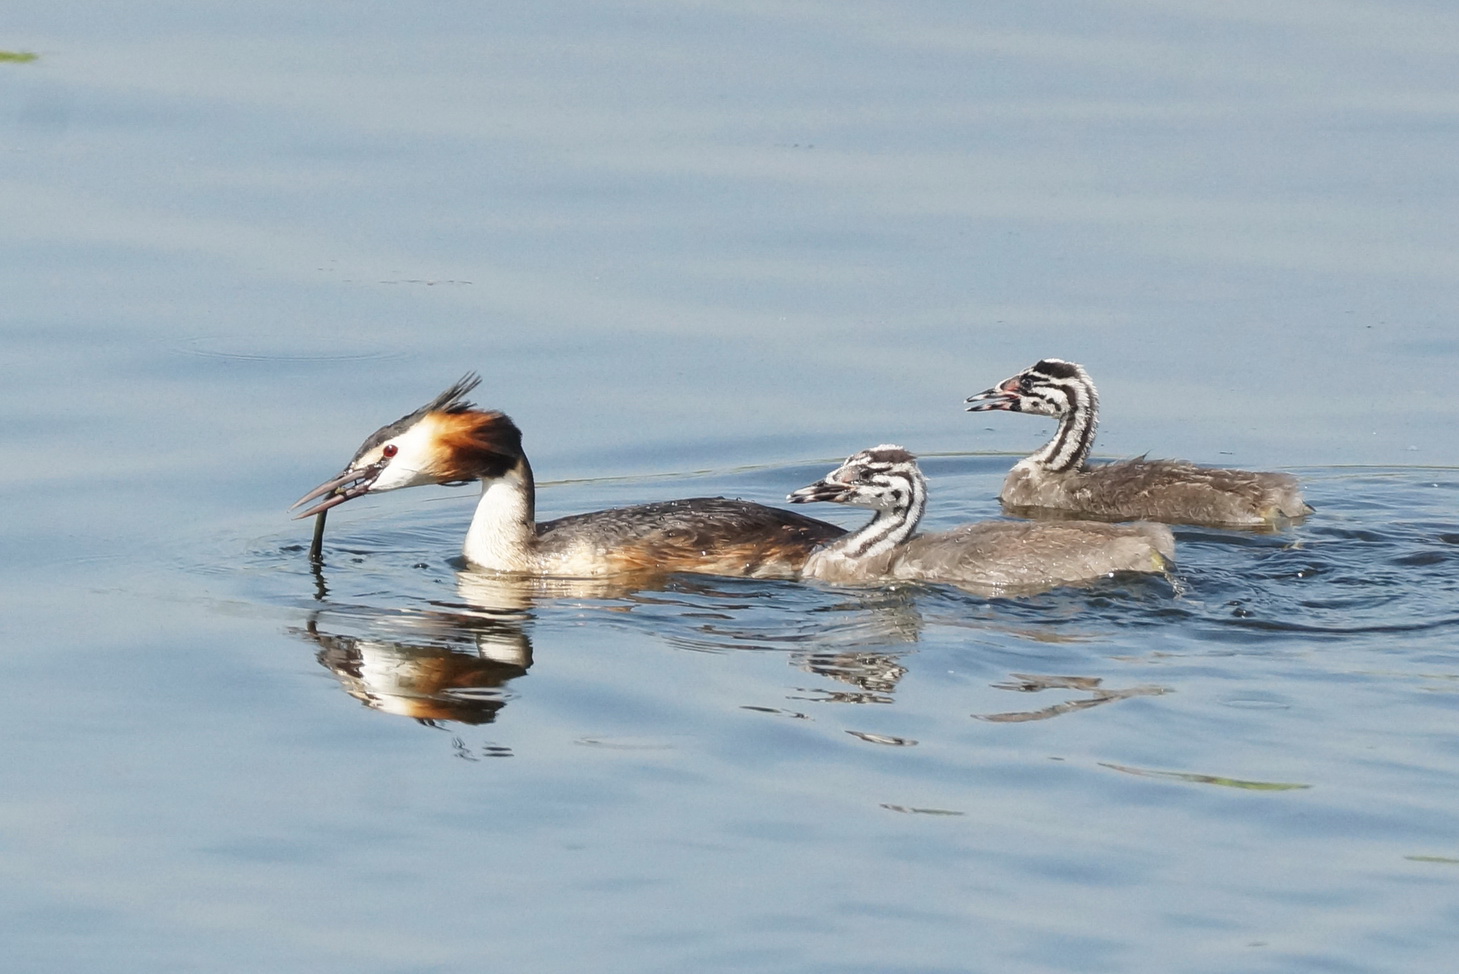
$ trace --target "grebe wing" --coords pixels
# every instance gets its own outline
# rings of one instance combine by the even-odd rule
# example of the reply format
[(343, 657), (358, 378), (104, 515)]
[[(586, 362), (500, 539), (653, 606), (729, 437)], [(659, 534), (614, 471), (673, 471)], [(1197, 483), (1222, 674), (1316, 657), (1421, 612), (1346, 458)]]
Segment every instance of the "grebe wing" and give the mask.
[(1014, 522), (990, 521), (965, 525), (951, 531), (913, 538), (905, 545), (898, 573), (931, 581), (968, 582), (983, 586), (1016, 588), (1035, 587), (1092, 579), (1118, 571), (1161, 572), (1175, 556), (1174, 537), (1167, 526), (1147, 523), (1119, 524), (1085, 521)]
[(689, 498), (572, 515), (537, 525), (543, 547), (564, 549), (582, 545), (595, 546), (622, 571), (690, 571), (754, 577), (794, 575), (813, 550), (845, 534), (842, 528), (801, 514), (746, 501), (720, 498)]
[(1299, 517), (1312, 512), (1303, 500), (1298, 479), (1288, 474), (1201, 466), (1182, 460), (1148, 460), (1142, 458), (1091, 467), (1080, 476), (1076, 495), (1092, 512), (1129, 512), (1154, 519), (1179, 523), (1185, 521), (1215, 524), (1258, 524), (1279, 517)]

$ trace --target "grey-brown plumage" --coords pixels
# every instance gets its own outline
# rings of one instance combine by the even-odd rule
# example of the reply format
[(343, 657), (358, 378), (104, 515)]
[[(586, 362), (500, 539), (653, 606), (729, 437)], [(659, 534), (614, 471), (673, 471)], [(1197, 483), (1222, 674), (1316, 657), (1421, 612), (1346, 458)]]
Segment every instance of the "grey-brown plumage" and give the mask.
[(1246, 527), (1270, 526), (1311, 513), (1296, 478), (1287, 474), (1199, 466), (1188, 461), (1135, 459), (1100, 465), (1088, 464), (1098, 422), (1098, 393), (1082, 366), (1057, 359), (1046, 359), (967, 400), (969, 411), (1002, 410), (1055, 417), (1060, 425), (1046, 446), (1015, 465), (1005, 481), (999, 498), (1010, 511), (1022, 514), (1062, 514), (1114, 521), (1140, 519), (1170, 523)]
[(747, 501), (717, 497), (701, 497), (645, 504), (567, 516), (537, 525), (537, 555), (543, 562), (571, 561), (585, 548), (600, 552), (609, 571), (641, 573), (680, 571), (750, 577), (794, 577), (812, 550), (845, 534), (844, 529), (816, 519)]
[(1203, 467), (1189, 462), (1138, 458), (1063, 472), (1049, 470), (1023, 460), (1007, 477), (999, 497), (1011, 512), (1032, 514), (1055, 511), (1113, 521), (1141, 518), (1169, 523), (1223, 526), (1265, 526), (1311, 513), (1295, 478), (1286, 474)]
[(870, 523), (815, 552), (804, 564), (802, 576), (838, 583), (872, 583), (902, 580), (948, 583), (986, 595), (1028, 594), (1067, 584), (1085, 582), (1119, 572), (1164, 572), (1174, 558), (1174, 537), (1165, 525), (1142, 523), (1123, 525), (1089, 521), (1028, 522), (996, 521), (979, 522), (932, 534), (915, 533), (927, 502), (926, 482), (913, 456), (899, 446), (883, 445), (854, 455), (824, 479), (790, 494), (791, 502), (828, 501), (872, 508), (876, 513)]
[(468, 375), (432, 402), (369, 436), (343, 472), (305, 495), (294, 507), (322, 497), (320, 502), (297, 516), (316, 514), (363, 494), (426, 484), (480, 482), (482, 493), (463, 546), (463, 556), (475, 567), (514, 574), (579, 578), (618, 574), (686, 572), (759, 577), (793, 577), (813, 550), (845, 533), (842, 528), (800, 514), (745, 501), (720, 498), (691, 498), (573, 515), (539, 524), (535, 521), (535, 484), (518, 427), (504, 413), (479, 410), (465, 398), (479, 380)]

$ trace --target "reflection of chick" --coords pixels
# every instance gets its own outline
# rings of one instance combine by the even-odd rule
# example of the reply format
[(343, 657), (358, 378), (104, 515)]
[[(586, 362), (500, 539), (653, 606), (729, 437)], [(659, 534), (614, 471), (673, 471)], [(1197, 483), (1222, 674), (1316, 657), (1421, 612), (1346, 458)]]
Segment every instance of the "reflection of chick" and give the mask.
[(829, 652), (808, 654), (798, 659), (805, 670), (860, 688), (863, 693), (830, 692), (830, 698), (839, 702), (872, 703), (890, 703), (898, 683), (909, 670), (899, 662), (901, 657), (892, 653), (862, 652)]
[(1066, 584), (1092, 580), (1119, 571), (1163, 573), (1174, 556), (1174, 539), (1168, 527), (1154, 524), (1115, 525), (1096, 522), (1024, 522), (990, 521), (964, 525), (952, 531), (923, 535), (914, 533), (926, 507), (927, 487), (914, 456), (898, 446), (885, 445), (855, 454), (829, 476), (790, 495), (792, 502), (828, 501), (872, 508), (876, 512), (871, 523), (816, 551), (805, 563), (803, 576), (841, 583), (875, 583), (901, 580), (950, 583), (981, 594), (1027, 594)]

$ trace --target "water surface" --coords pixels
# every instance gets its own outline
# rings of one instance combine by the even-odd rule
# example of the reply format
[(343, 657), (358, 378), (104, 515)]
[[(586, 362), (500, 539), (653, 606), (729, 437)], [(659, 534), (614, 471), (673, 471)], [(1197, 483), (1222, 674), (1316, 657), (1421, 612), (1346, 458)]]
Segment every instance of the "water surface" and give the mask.
[[(120, 4), (12, 3), (0, 48), (39, 56), (0, 64), (0, 237), (4, 541), (0, 928), (13, 971), (1080, 971), (1448, 971), (1459, 912), (1455, 632), (1459, 632), (1459, 470), (1453, 157), (1459, 149), (1451, 71), (1459, 21), (1442, 5), (1248, 5), (678, 4)], [(1176, 574), (993, 601), (937, 586), (866, 589), (679, 576), (646, 587), (504, 584), (466, 573), (457, 555), (472, 491), (425, 489), (356, 502), (332, 514), (324, 569), (312, 571), (287, 503), (340, 467), (365, 435), (477, 368), (484, 402), (519, 421), (540, 480), (542, 517), (676, 496), (723, 494), (776, 503), (854, 450), (893, 440), (926, 457), (936, 527), (994, 515), (1001, 475), (1049, 431), (1029, 417), (963, 414), (962, 398), (1049, 354), (1088, 365), (1105, 399), (1098, 454), (1167, 456), (1298, 473), (1318, 514), (1272, 535), (1182, 528)]]

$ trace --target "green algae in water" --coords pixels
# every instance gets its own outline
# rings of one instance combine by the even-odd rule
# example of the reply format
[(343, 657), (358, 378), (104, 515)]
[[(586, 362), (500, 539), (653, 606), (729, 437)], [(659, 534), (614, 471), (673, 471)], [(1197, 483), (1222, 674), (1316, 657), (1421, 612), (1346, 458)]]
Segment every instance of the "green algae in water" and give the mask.
[(28, 52), (8, 51), (0, 50), (0, 63), (10, 62), (13, 63), (27, 63), (37, 61), (40, 56), (32, 52)]
[(914, 814), (940, 816), (964, 816), (966, 812), (948, 809), (914, 807), (895, 804), (881, 803), (880, 807), (892, 811), (907, 814)]
[(1312, 788), (1310, 784), (1254, 781), (1193, 773), (1150, 770), (1104, 762), (1100, 762), (1101, 766), (1139, 776), (1206, 784), (1256, 791), (1277, 791), (1300, 790)]

